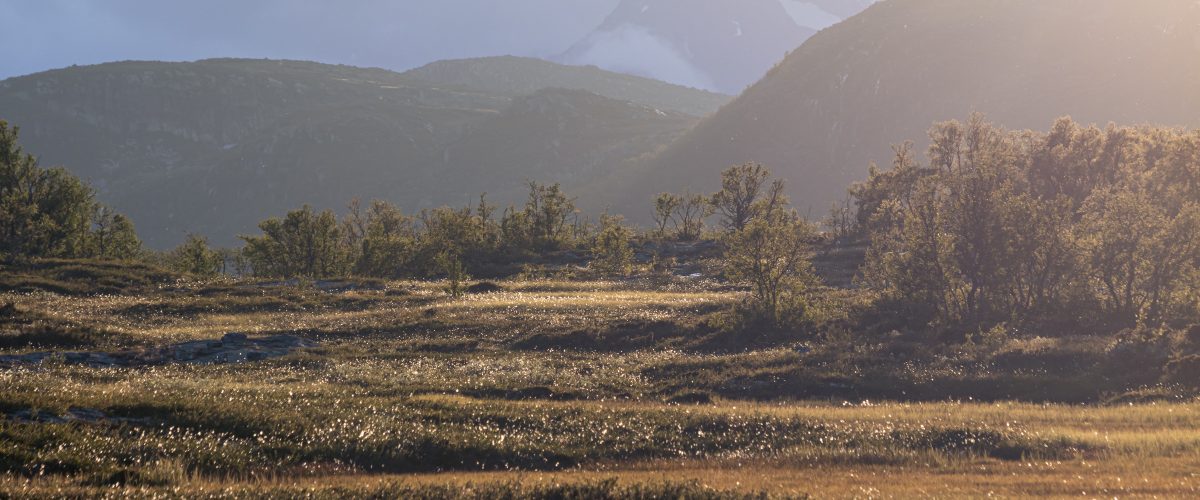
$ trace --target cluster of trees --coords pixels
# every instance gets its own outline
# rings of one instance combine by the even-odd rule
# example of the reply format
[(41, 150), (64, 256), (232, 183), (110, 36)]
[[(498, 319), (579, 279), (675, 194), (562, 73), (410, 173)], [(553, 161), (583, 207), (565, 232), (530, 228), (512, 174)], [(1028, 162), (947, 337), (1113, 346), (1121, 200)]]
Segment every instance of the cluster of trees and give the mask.
[(497, 216), (497, 209), (482, 196), (477, 206), (460, 208), (443, 207), (408, 216), (388, 202), (375, 201), (365, 208), (357, 201), (351, 202), (346, 215), (339, 219), (332, 211), (318, 212), (307, 206), (279, 218), (270, 219), (260, 224), (263, 235), (242, 237), (246, 244), (243, 253), (254, 273), (261, 276), (334, 276), (351, 274), (384, 278), (445, 276), (484, 272), (491, 268), (586, 244), (600, 237), (606, 242), (600, 248), (613, 247), (613, 237), (620, 237), (628, 247), (628, 234), (603, 229), (597, 233), (592, 224), (580, 218), (573, 201), (556, 185), (543, 185), (531, 181), (528, 201), (523, 208), (510, 206)]
[(39, 166), (37, 158), (24, 152), (18, 143), (18, 129), (0, 120), (0, 259), (8, 261), (37, 257), (131, 259), (142, 256), (142, 245), (130, 219), (96, 202), (93, 189), (81, 180), (60, 167), (46, 169)]
[(1195, 320), (1200, 285), (1200, 133), (1158, 128), (1085, 128), (1064, 117), (1047, 133), (1005, 131), (975, 114), (966, 124), (954, 121), (938, 124), (930, 132), (929, 164), (919, 164), (910, 144), (898, 146), (891, 170), (872, 168), (869, 179), (850, 190), (858, 211), (856, 222), (872, 244), (863, 274), (864, 282), (909, 307), (909, 316), (962, 331), (999, 325), (1068, 318), (1081, 322), (1098, 310), (1111, 325)]
[[(414, 277), (446, 277), (454, 292), (466, 277), (570, 248), (592, 254), (591, 269), (605, 275), (626, 275), (632, 270), (634, 233), (619, 216), (602, 215), (598, 225), (581, 220), (572, 200), (556, 185), (529, 183), (529, 197), (523, 208), (510, 206), (500, 214), (481, 196), (478, 205), (459, 209), (444, 207), (409, 216), (387, 202), (375, 201), (365, 208), (355, 200), (341, 219), (331, 211), (317, 212), (308, 206), (260, 224), (262, 235), (242, 237), (246, 244), (242, 252), (254, 274), (261, 276), (334, 276), (351, 274), (387, 278)], [(803, 316), (808, 289), (814, 280), (808, 258), (817, 231), (788, 205), (782, 180), (771, 180), (769, 171), (761, 165), (749, 164), (729, 168), (722, 175), (722, 189), (711, 196), (662, 194), (656, 198), (657, 236), (690, 241), (703, 237), (706, 218), (718, 214), (724, 231), (716, 235), (726, 247), (726, 275), (753, 285), (748, 310), (756, 318), (775, 325)]]

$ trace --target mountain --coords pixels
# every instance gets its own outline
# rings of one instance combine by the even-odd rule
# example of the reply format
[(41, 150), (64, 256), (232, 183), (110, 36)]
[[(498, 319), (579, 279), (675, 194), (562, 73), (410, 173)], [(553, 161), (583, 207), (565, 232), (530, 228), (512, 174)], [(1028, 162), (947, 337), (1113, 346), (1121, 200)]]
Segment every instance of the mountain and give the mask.
[(798, 25), (804, 27), (819, 31), (848, 18), (862, 11), (878, 0), (780, 0), (784, 8)]
[[(258, 221), (307, 203), (320, 208), (340, 208), (353, 197), (387, 199), (411, 210), (462, 200), (460, 186), (507, 185), (528, 178), (569, 179), (600, 175), (630, 159), (659, 149), (696, 122), (696, 116), (599, 96), (582, 90), (534, 92), (531, 98), (517, 98), (515, 89), (436, 84), (420, 77), (381, 70), (291, 61), (221, 59), (187, 63), (125, 62), (64, 69), (0, 81), (0, 118), (20, 126), (22, 144), (46, 165), (64, 165), (96, 186), (101, 200), (130, 215), (149, 246), (164, 248), (178, 243), (188, 231), (205, 234), (218, 244), (235, 244), (237, 234), (253, 232)], [(654, 96), (692, 110), (711, 105), (713, 95), (636, 78), (605, 74), (588, 88), (615, 95)], [(556, 67), (568, 76), (547, 77), (548, 81), (569, 82), (581, 69), (550, 65), (539, 68), (550, 75)], [(529, 109), (545, 109), (541, 122), (529, 119)], [(508, 143), (521, 144), (521, 155), (511, 153)]]
[(571, 64), (587, 64), (618, 72), (640, 75), (693, 87), (736, 95), (814, 33), (855, 13), (870, 2), (866, 0), (825, 0), (819, 1), (777, 0), (623, 0), (602, 24), (555, 60)]
[(702, 90), (686, 88), (660, 81), (602, 70), (593, 66), (566, 66), (538, 59), (505, 56), (472, 59), (440, 61), (403, 73), (409, 77), (434, 84), (515, 97), (528, 95), (545, 88), (554, 88), (583, 90), (605, 97), (698, 116), (705, 116), (714, 112), (733, 97)]
[(621, 180), (597, 192), (625, 192), (625, 202), (647, 205), (652, 194), (690, 183), (697, 189), (715, 189), (718, 172), (732, 164), (758, 160), (789, 181), (794, 202), (818, 215), (844, 195), (847, 184), (865, 178), (869, 161), (890, 165), (892, 144), (914, 139), (923, 152), (927, 130), (937, 121), (965, 117), (973, 111), (985, 113), (988, 119), (1013, 129), (1046, 129), (1058, 116), (1069, 115), (1084, 123), (1156, 124), (1200, 127), (1200, 4), (1191, 0), (1132, 2), (1121, 0), (887, 0), (850, 19), (816, 34), (740, 97), (705, 120), (653, 160), (621, 174)]
[[(581, 186), (608, 175), (626, 161), (654, 153), (680, 136), (700, 119), (693, 116), (599, 96), (582, 90), (544, 89), (529, 96), (517, 98), (509, 108), (475, 128), (470, 135), (444, 149), (442, 162), (446, 168), (437, 170), (437, 177), (461, 180), (449, 186), (457, 196), (446, 196), (450, 199), (470, 201), (484, 191), (503, 199), (519, 199), (527, 190), (524, 181), (559, 182), (568, 186)], [(428, 185), (437, 185), (437, 179), (430, 179)]]

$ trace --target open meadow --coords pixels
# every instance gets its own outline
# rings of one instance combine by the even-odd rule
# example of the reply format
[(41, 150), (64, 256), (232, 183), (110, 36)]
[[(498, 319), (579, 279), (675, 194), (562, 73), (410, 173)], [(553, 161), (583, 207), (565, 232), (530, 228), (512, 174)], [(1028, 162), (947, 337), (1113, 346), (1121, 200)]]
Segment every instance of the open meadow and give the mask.
[[(1052, 364), (1032, 369), (1039, 358), (1059, 359), (1067, 348), (1047, 339), (1015, 339), (996, 349), (1010, 357), (1033, 351), (1010, 369), (972, 353), (939, 353), (920, 363), (885, 363), (898, 342), (885, 339), (828, 339), (730, 338), (720, 313), (743, 296), (737, 288), (682, 278), (599, 281), (510, 280), (486, 284), (457, 300), (438, 283), (365, 281), (288, 283), (245, 281), (154, 281), (148, 269), (76, 265), (7, 276), (3, 295), (6, 356), (0, 362), (0, 496), (27, 497), (91, 495), (200, 496), (562, 497), (567, 496), (725, 497), (1052, 496), (1121, 497), (1192, 496), (1200, 486), (1200, 403), (1145, 390), (1121, 398), (1096, 390), (1065, 401), (1035, 384), (1016, 394), (1003, 393), (1032, 379), (1056, 380)], [(60, 333), (50, 354), (34, 363), (23, 357), (39, 350), (20, 339), (49, 329)], [(254, 349), (256, 339), (286, 334), (304, 341), (284, 352)], [(113, 273), (129, 273), (109, 294), (75, 294), (71, 284), (96, 288)], [(214, 360), (181, 348), (202, 340), (211, 352), (243, 353)], [(931, 385), (960, 395), (930, 398)], [(831, 300), (853, 300), (847, 291), (828, 290)], [(1071, 345), (1077, 359), (1087, 346)]]

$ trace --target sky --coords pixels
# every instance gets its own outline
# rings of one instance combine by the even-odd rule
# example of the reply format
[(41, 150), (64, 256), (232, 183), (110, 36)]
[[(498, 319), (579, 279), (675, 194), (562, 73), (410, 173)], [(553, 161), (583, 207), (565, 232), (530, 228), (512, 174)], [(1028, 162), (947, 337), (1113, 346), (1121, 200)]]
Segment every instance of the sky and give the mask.
[(158, 60), (181, 61), (218, 57), (296, 59), (403, 70), (441, 59), (497, 55), (550, 56), (561, 52), (599, 25), (619, 0), (0, 0), (0, 79), (57, 68), (122, 60)]

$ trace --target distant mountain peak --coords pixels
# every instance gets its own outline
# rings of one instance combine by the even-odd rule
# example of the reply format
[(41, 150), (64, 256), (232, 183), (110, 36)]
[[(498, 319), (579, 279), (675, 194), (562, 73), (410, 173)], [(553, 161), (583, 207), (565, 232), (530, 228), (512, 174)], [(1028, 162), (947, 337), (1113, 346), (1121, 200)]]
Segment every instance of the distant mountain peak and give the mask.
[(561, 55), (556, 60), (570, 64), (593, 65), (613, 71), (649, 77), (691, 87), (735, 95), (757, 80), (789, 51), (797, 47), (815, 32), (838, 22), (868, 6), (873, 0), (623, 0), (600, 26)]

